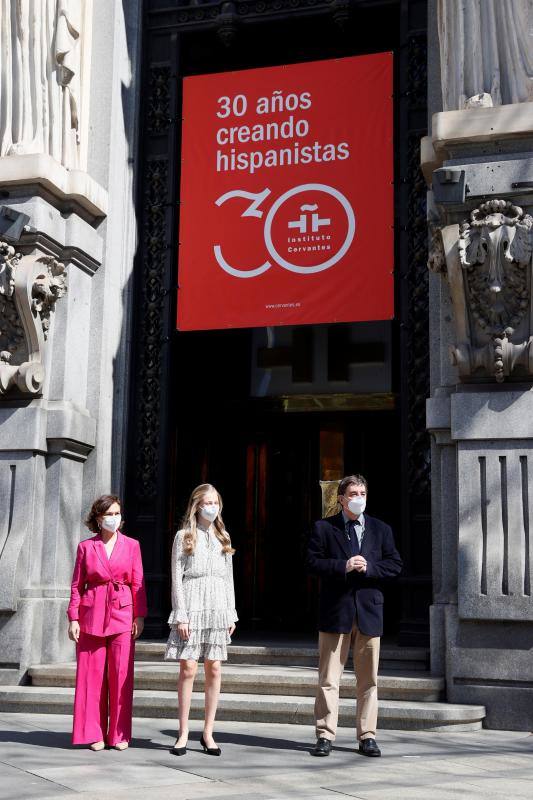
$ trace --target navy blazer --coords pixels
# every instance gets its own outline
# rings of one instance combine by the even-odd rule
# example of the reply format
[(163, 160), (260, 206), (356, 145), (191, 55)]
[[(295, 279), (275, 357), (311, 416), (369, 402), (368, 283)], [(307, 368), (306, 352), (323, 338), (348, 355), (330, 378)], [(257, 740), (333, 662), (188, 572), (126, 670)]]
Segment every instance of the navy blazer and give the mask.
[(323, 632), (349, 633), (355, 621), (360, 631), (367, 636), (381, 636), (383, 632), (383, 595), (381, 588), (383, 579), (396, 577), (402, 569), (402, 561), (395, 545), (391, 528), (383, 522), (364, 513), (365, 529), (361, 551), (367, 562), (367, 573), (346, 572), (346, 563), (350, 556), (350, 548), (346, 532), (342, 513), (314, 522), (309, 541), (307, 563), (309, 572), (320, 577), (319, 620), (319, 630)]

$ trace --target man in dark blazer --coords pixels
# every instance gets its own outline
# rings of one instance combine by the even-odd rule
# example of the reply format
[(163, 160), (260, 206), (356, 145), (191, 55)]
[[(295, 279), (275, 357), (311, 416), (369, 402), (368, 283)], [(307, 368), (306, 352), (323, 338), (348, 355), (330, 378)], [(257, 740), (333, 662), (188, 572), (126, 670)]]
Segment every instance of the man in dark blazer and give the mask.
[(338, 500), (341, 507), (340, 513), (314, 523), (309, 542), (307, 561), (309, 572), (320, 577), (319, 622), (319, 683), (315, 704), (316, 744), (311, 753), (316, 756), (328, 756), (336, 735), (340, 681), (350, 648), (353, 653), (357, 703), (356, 725), (360, 753), (370, 757), (382, 755), (375, 741), (377, 722), (377, 677), (379, 660), (380, 638), (383, 632), (383, 606), (382, 581), (399, 575), (403, 563), (396, 549), (391, 528), (383, 522), (366, 514), (367, 482), (362, 475), (350, 475), (339, 481)]

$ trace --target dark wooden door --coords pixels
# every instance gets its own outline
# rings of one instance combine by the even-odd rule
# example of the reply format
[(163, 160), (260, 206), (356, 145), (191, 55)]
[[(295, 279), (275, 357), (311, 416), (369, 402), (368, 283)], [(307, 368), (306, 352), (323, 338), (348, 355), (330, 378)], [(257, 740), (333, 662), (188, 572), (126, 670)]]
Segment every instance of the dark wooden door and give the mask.
[[(307, 539), (311, 524), (322, 515), (320, 481), (325, 469), (320, 437), (324, 430), (335, 429), (342, 447), (342, 472), (362, 472), (370, 480), (369, 512), (389, 522), (397, 532), (401, 502), (399, 423), (395, 412), (375, 412), (319, 414), (307, 413), (283, 414), (249, 408), (247, 413), (225, 410), (219, 419), (213, 407), (207, 424), (203, 426), (204, 412), (198, 410), (196, 420), (192, 408), (187, 415), (188, 424), (178, 432), (177, 450), (181, 455), (178, 473), (176, 504), (176, 526), (186, 505), (188, 493), (200, 482), (209, 481), (220, 490), (224, 503), (223, 516), (235, 547), (234, 568), (237, 602), (241, 629), (267, 631), (280, 634), (295, 632), (303, 633), (315, 631), (318, 594), (317, 581), (306, 573), (305, 562)], [(391, 633), (396, 629), (399, 603), (393, 602), (387, 612), (387, 628)]]

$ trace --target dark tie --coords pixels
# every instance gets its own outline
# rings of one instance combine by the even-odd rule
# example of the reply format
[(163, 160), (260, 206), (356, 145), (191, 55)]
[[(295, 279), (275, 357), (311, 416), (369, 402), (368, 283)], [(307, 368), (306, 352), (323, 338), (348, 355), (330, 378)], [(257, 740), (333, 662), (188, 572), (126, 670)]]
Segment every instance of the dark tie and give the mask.
[(348, 524), (349, 537), (350, 541), (351, 552), (353, 556), (358, 555), (360, 552), (359, 543), (355, 528), (356, 522), (351, 519)]

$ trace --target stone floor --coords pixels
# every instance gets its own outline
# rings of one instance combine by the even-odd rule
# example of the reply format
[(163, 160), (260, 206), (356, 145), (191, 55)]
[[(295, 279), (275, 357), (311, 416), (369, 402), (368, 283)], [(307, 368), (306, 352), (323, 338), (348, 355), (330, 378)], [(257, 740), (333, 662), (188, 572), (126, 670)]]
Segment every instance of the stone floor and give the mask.
[(221, 758), (206, 757), (199, 748), (200, 723), (193, 722), (188, 755), (178, 759), (167, 752), (174, 741), (174, 720), (137, 719), (134, 726), (135, 738), (130, 749), (122, 753), (112, 750), (97, 753), (70, 746), (70, 716), (1, 713), (0, 718), (0, 800), (32, 800), (51, 798), (90, 800), (193, 800), (200, 798), (236, 800), (339, 800), (344, 797), (362, 800), (438, 800), (478, 798), (497, 800), (533, 797), (533, 736), (525, 732), (417, 733), (385, 730), (377, 737), (383, 751), (382, 759), (369, 759), (356, 754), (350, 730), (342, 729), (329, 759), (311, 758), (308, 751), (314, 732), (304, 726), (221, 722), (217, 727), (217, 739), (223, 750)]

